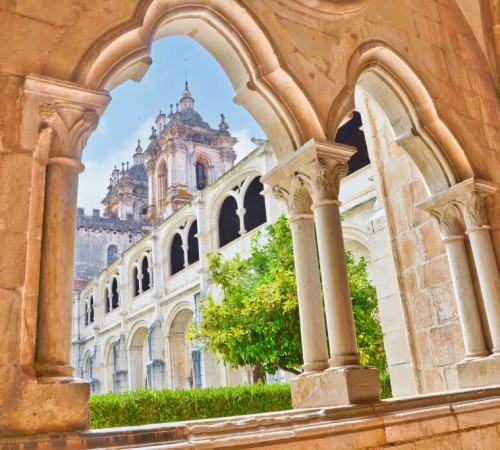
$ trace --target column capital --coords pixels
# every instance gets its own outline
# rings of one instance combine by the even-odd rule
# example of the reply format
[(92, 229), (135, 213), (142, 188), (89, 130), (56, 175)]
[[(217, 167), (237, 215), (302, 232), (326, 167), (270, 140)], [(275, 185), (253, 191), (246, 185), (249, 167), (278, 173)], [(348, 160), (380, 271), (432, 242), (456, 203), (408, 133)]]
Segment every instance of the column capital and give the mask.
[(458, 209), (462, 215), (468, 230), (488, 227), (487, 212), (487, 205), (491, 197), (497, 191), (497, 186), (490, 182), (474, 178), (470, 178), (452, 186), (447, 190), (433, 196), (427, 200), (417, 205), (418, 208), (426, 211), (432, 214), (439, 220), (444, 217), (448, 217), (448, 221), (457, 213), (454, 210)]
[(51, 139), (49, 153), (45, 158), (69, 158), (81, 161), (81, 154), (89, 136), (96, 128), (100, 117), (110, 100), (108, 92), (101, 90), (91, 90), (81, 85), (64, 81), (41, 76), (29, 75), (24, 80), (23, 88), (24, 102), (21, 133), (21, 147), (25, 150), (32, 151), (38, 148), (41, 141), (46, 140), (50, 130)]
[[(356, 151), (355, 147), (314, 139), (310, 139), (274, 169), (262, 177), (262, 182), (271, 186), (275, 197), (285, 201), (291, 212), (300, 213), (309, 212), (312, 201), (316, 202), (326, 200), (337, 200), (338, 196), (340, 181), (347, 173), (347, 161)], [(300, 195), (304, 201), (309, 197), (307, 207), (301, 210), (291, 209), (293, 202), (298, 203)]]

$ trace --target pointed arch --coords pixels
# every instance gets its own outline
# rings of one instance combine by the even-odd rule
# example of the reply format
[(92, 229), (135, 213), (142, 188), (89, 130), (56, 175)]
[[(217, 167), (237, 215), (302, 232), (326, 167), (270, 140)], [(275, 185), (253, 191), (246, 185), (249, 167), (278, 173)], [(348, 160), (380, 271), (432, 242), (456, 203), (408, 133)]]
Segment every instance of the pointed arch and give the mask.
[(117, 29), (106, 34), (88, 51), (76, 70), (76, 81), (93, 88), (110, 89), (128, 79), (140, 80), (151, 64), (150, 50), (153, 41), (166, 36), (179, 35), (190, 36), (209, 51), (219, 62), (228, 76), (236, 92), (235, 101), (245, 106), (257, 120), (269, 138), (279, 160), (311, 138), (325, 138), (324, 128), (315, 109), (297, 83), (281, 63), (271, 42), (254, 17), (243, 4), (234, 0), (201, 0), (187, 3), (183, 0), (153, 0), (146, 12), (143, 21), (137, 28), (121, 34)]
[(422, 173), (429, 194), (434, 194), (447, 189), (462, 180), (473, 176), (472, 167), (459, 143), (448, 127), (439, 117), (431, 97), (423, 82), (407, 62), (385, 43), (378, 41), (370, 41), (359, 46), (351, 57), (347, 66), (346, 85), (332, 105), (327, 120), (328, 136), (333, 139), (344, 118), (354, 110), (354, 90), (357, 85), (367, 92), (381, 107), (390, 121), (395, 137), (396, 142), (404, 148)]
[(189, 229), (188, 238), (188, 253), (187, 251), (188, 259), (188, 264), (193, 264), (199, 260), (199, 250), (197, 234), (198, 233), (197, 220), (194, 220), (191, 225)]

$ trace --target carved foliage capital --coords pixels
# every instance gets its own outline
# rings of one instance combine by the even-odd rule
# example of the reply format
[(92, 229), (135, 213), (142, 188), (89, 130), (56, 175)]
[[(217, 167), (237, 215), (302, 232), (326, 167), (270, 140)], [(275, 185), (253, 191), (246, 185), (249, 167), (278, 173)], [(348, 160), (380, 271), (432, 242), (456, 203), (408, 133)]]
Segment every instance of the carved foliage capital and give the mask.
[(487, 211), (488, 205), (491, 200), (491, 194), (475, 190), (468, 193), (455, 202), (459, 206), (463, 213), (464, 219), (468, 230), (475, 228), (488, 226)]
[(308, 187), (310, 180), (305, 175), (296, 173), (292, 176), (289, 185), (290, 186), (288, 190), (281, 187), (277, 186), (272, 189), (273, 195), (278, 199), (284, 201), (290, 214), (306, 214), (311, 213), (311, 199)]
[(464, 235), (463, 225), (460, 212), (454, 204), (449, 203), (445, 205), (436, 207), (428, 212), (437, 220), (439, 226), (441, 237), (444, 240), (454, 236), (460, 236)]
[(329, 167), (324, 161), (317, 157), (312, 164), (313, 168), (313, 172), (311, 184), (311, 193), (314, 201), (329, 200), (338, 200), (340, 185), (341, 180), (348, 174), (348, 167), (347, 162), (339, 162), (335, 164), (333, 168)]

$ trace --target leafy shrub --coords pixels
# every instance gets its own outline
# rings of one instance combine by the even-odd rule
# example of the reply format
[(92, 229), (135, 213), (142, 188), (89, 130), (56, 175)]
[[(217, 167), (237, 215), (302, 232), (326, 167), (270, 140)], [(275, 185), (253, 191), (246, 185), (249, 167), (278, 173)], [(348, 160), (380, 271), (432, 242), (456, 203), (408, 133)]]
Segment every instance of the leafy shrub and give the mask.
[(289, 385), (254, 385), (250, 386), (181, 390), (139, 390), (118, 394), (111, 393), (91, 396), (90, 402), (91, 420), (91, 429), (103, 428), (127, 426), (222, 417), (285, 410), (292, 408), (290, 390)]

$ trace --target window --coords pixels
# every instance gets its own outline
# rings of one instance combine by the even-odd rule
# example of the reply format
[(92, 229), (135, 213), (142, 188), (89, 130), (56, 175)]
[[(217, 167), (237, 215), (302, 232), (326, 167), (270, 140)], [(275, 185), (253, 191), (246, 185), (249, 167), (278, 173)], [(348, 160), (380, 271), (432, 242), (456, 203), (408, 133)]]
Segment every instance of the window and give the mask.
[(108, 289), (106, 286), (104, 293), (105, 311), (107, 313), (109, 313), (110, 312), (110, 308), (109, 293)]
[(151, 284), (149, 269), (149, 263), (148, 259), (145, 255), (142, 261), (142, 291), (145, 291), (151, 288)]
[(188, 264), (193, 264), (199, 260), (199, 253), (198, 240), (196, 236), (198, 232), (196, 219), (192, 224), (189, 231), (188, 238)]
[(138, 270), (137, 266), (134, 266), (133, 273), (133, 297), (136, 297), (138, 294), (139, 296), (139, 283)]
[(95, 319), (94, 302), (93, 296), (91, 296), (90, 299), (90, 304), (89, 309), (90, 307), (89, 314), (89, 322), (92, 323), (93, 323)]
[(172, 241), (170, 256), (171, 266), (171, 275), (173, 275), (180, 271), (184, 268), (184, 252), (182, 246), (182, 239), (179, 233), (176, 233)]
[(113, 280), (111, 287), (111, 297), (112, 295), (111, 302), (111, 307), (112, 309), (116, 309), (119, 305), (119, 301), (118, 282), (116, 276)]
[(264, 197), (261, 194), (264, 188), (260, 180), (260, 177), (256, 177), (250, 184), (245, 192), (244, 201), (245, 214), (244, 217), (244, 223), (246, 231), (249, 231), (266, 222), (267, 218), (266, 216), (265, 201)]
[(118, 249), (117, 246), (113, 245), (110, 245), (107, 250), (107, 261), (108, 265), (109, 265), (115, 261), (117, 257), (118, 253)]
[(205, 168), (202, 163), (197, 162), (195, 167), (196, 173), (196, 187), (199, 191), (200, 190), (204, 189), (207, 185), (207, 177)]
[(165, 161), (162, 161), (158, 169), (158, 200), (162, 200), (166, 199), (167, 195), (168, 183), (167, 169)]
[(89, 323), (89, 306), (88, 302), (85, 302), (85, 307), (84, 311), (85, 319), (85, 325), (86, 327)]
[(221, 208), (219, 218), (219, 246), (222, 247), (232, 241), (239, 237), (240, 221), (236, 212), (237, 208), (237, 203), (234, 197), (228, 196), (224, 201)]

